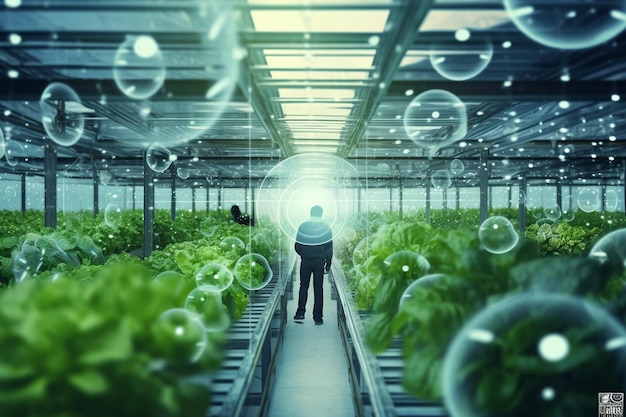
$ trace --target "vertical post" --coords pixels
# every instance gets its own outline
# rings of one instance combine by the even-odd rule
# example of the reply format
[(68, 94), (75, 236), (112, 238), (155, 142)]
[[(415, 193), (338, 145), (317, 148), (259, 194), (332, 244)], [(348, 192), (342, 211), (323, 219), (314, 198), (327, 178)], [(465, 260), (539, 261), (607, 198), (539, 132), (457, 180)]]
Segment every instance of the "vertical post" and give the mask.
[(252, 217), (256, 219), (256, 204), (255, 193), (256, 191), (254, 186), (252, 185), (250, 185), (250, 192), (251, 210), (250, 210)]
[(51, 141), (46, 141), (44, 147), (44, 170), (45, 174), (44, 185), (44, 198), (45, 220), (45, 226), (47, 227), (56, 228), (57, 224), (57, 152), (56, 145)]
[(399, 218), (402, 219), (403, 217), (403, 182), (401, 178), (399, 181)]
[(26, 198), (26, 174), (22, 174), (21, 177), (21, 210), (23, 214), (26, 212), (26, 203), (27, 199)]
[(172, 173), (171, 188), (171, 221), (175, 223), (176, 217), (176, 195), (177, 197), (176, 188), (176, 173)]
[(457, 184), (456, 189), (456, 199), (455, 206), (456, 210), (459, 210), (460, 206), (460, 188)]
[(524, 196), (524, 198), (518, 198), (518, 219), (519, 229), (523, 232), (526, 228), (526, 202), (524, 201), (527, 195), (527, 179), (525, 174), (523, 174), (520, 181), (519, 188), (519, 195), (520, 197)]
[(196, 186), (194, 185), (193, 184), (191, 189), (192, 193), (192, 213), (195, 214), (196, 210)]
[(510, 209), (512, 208), (512, 186), (510, 185), (506, 188), (508, 188), (507, 205), (507, 208)]
[(93, 216), (96, 217), (99, 213), (99, 177), (96, 164), (95, 156), (93, 153), (91, 158), (92, 164), (91, 163), (92, 169), (93, 201)]
[(479, 183), (480, 191), (480, 223), (487, 219), (488, 215), (488, 198), (489, 192), (488, 188), (489, 172), (488, 157), (489, 153), (488, 150), (482, 150), (480, 154), (479, 170), (480, 185)]
[(430, 170), (427, 171), (425, 189), (426, 194), (425, 209), (425, 221), (430, 224), (431, 220), (430, 216), (431, 212), (431, 187), (430, 174)]
[(446, 187), (442, 187), (442, 208), (445, 212), (448, 208), (447, 193), (447, 189)]
[(132, 194), (132, 210), (135, 211), (136, 209), (136, 184), (133, 182), (131, 190)]
[(210, 209), (209, 201), (210, 191), (210, 184), (207, 184), (206, 193), (206, 213), (208, 216)]
[(154, 230), (153, 226), (154, 218), (154, 212), (155, 194), (153, 178), (154, 177), (152, 169), (147, 164), (146, 159), (144, 155), (144, 205), (143, 209), (144, 231), (144, 236), (143, 257), (146, 258), (150, 256), (154, 245)]
[(218, 210), (221, 210), (222, 208), (222, 200), (223, 188), (221, 184), (220, 184), (217, 191), (218, 191)]
[(607, 188), (606, 184), (602, 184), (600, 188), (601, 195), (600, 198), (601, 203), (600, 212), (604, 212), (606, 208), (606, 196)]
[(557, 180), (556, 187), (556, 206), (557, 204), (559, 208), (562, 208), (562, 185), (560, 181), (561, 180)]
[(391, 185), (389, 188), (389, 211), (392, 212), (393, 210), (393, 191)]

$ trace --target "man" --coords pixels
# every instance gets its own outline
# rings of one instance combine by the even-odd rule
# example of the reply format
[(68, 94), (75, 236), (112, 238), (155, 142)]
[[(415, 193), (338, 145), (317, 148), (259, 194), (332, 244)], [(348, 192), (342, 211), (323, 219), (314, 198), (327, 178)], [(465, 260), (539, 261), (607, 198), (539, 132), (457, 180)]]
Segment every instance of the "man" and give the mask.
[(300, 285), (298, 305), (294, 320), (298, 321), (304, 319), (311, 275), (313, 275), (313, 285), (314, 295), (313, 318), (317, 326), (323, 324), (323, 275), (330, 271), (333, 253), (332, 232), (329, 226), (321, 220), (323, 209), (316, 205), (310, 209), (310, 219), (299, 226), (297, 233), (295, 245), (295, 251), (301, 257), (300, 274)]

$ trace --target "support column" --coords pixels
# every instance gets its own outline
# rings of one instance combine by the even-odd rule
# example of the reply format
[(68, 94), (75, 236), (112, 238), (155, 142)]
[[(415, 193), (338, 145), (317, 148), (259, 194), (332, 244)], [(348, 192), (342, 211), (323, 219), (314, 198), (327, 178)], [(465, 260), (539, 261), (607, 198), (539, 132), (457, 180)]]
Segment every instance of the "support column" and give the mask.
[(91, 162), (92, 170), (92, 174), (93, 196), (93, 216), (96, 217), (99, 213), (99, 176), (97, 168), (96, 163), (95, 155), (92, 154)]
[(510, 184), (508, 187), (507, 208), (510, 209), (512, 208), (512, 187)]
[(561, 180), (557, 180), (556, 187), (556, 203), (560, 209), (561, 207), (562, 209), (562, 185), (560, 181)]
[(402, 219), (403, 217), (403, 182), (400, 178), (399, 183), (399, 218)]
[(27, 202), (26, 195), (26, 175), (22, 173), (21, 178), (21, 210), (23, 214), (26, 212), (26, 200)]
[(45, 220), (45, 227), (57, 228), (57, 152), (56, 145), (51, 141), (46, 141), (44, 147), (44, 170), (45, 174), (44, 183), (44, 198)]
[(171, 188), (171, 221), (175, 223), (176, 217), (176, 194), (177, 196), (176, 189), (176, 173), (172, 173)]
[(209, 184), (207, 184), (206, 193), (206, 213), (208, 216), (210, 209), (209, 201), (210, 193), (210, 188)]
[(393, 191), (391, 187), (389, 187), (389, 211), (392, 212), (393, 210)]
[(479, 172), (480, 202), (480, 223), (487, 219), (488, 215), (488, 202), (489, 188), (488, 190), (489, 172), (488, 157), (489, 153), (488, 150), (482, 150), (480, 154), (479, 168)]
[(520, 231), (525, 231), (526, 227), (526, 204), (525, 200), (527, 195), (527, 179), (525, 173), (521, 178), (519, 186), (519, 196), (523, 196), (525, 198), (518, 198), (518, 223)]
[(456, 186), (456, 197), (455, 206), (456, 210), (459, 210), (460, 208), (460, 187), (458, 186)]
[(601, 194), (600, 199), (601, 203), (600, 210), (601, 213), (605, 212), (606, 208), (606, 195), (607, 189), (606, 184), (602, 184), (600, 187), (600, 192)]
[(147, 164), (147, 162), (144, 155), (144, 205), (143, 209), (144, 231), (144, 236), (143, 257), (146, 258), (151, 255), (154, 245), (154, 230), (153, 226), (154, 220), (154, 214), (155, 194), (153, 178), (154, 177), (152, 169)]
[(426, 174), (426, 180), (425, 189), (426, 193), (425, 210), (425, 221), (430, 224), (431, 220), (430, 216), (431, 212), (431, 183), (430, 179), (431, 177), (431, 173), (429, 169)]
[(191, 195), (192, 201), (192, 212), (195, 216), (196, 210), (196, 188), (193, 184), (191, 189), (192, 191), (192, 197)]

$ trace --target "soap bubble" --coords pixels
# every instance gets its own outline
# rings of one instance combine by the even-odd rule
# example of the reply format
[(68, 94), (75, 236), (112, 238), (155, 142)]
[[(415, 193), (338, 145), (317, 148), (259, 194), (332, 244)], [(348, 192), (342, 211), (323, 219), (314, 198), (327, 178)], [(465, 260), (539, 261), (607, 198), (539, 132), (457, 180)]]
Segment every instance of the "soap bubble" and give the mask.
[(596, 396), (588, 394), (605, 391), (605, 387), (624, 387), (626, 383), (626, 330), (608, 312), (586, 300), (553, 293), (520, 295), (505, 299), (481, 311), (468, 321), (455, 336), (444, 357), (442, 376), (445, 407), (452, 417), (501, 416), (580, 416), (595, 415), (598, 406)]
[(219, 244), (220, 248), (227, 251), (232, 250), (240, 251), (245, 250), (245, 246), (246, 246), (242, 240), (234, 236), (229, 236), (222, 239)]
[(185, 309), (197, 315), (204, 326), (205, 330), (213, 332), (226, 330), (230, 325), (230, 318), (222, 302), (222, 293), (206, 286), (194, 288), (188, 295), (184, 304)]
[(414, 98), (405, 110), (404, 119), (405, 130), (410, 139), (417, 145), (421, 147), (436, 150), (464, 138), (467, 132), (467, 114), (465, 105), (460, 99), (450, 92), (444, 90), (433, 89), (424, 92)]
[(408, 286), (404, 291), (400, 299), (399, 308), (401, 309), (404, 303), (414, 298), (415, 296), (415, 292), (419, 291), (418, 288), (429, 288), (438, 283), (446, 275), (439, 273), (433, 274), (428, 274), (421, 277), (417, 279)]
[(25, 152), (23, 144), (19, 141), (8, 137), (6, 137), (4, 151), (5, 149), (5, 157), (7, 164), (13, 167), (17, 166), (20, 157), (25, 157)]
[(53, 141), (62, 146), (70, 146), (75, 144), (83, 134), (85, 121), (84, 116), (85, 111), (76, 92), (66, 84), (56, 82), (49, 85), (42, 93), (39, 103), (42, 113), (42, 122), (44, 129), (48, 135)]
[(615, 190), (607, 190), (605, 194), (605, 210), (609, 212), (615, 212), (617, 209), (618, 203), (619, 201), (618, 196)]
[(434, 188), (441, 189), (446, 189), (450, 187), (452, 183), (449, 171), (447, 170), (436, 170), (431, 175), (431, 183)]
[(5, 138), (4, 134), (3, 129), (0, 128), (0, 158), (2, 158), (5, 154), (5, 149), (6, 145), (5, 142)]
[(600, 193), (596, 188), (588, 187), (583, 187), (578, 190), (576, 200), (579, 208), (583, 211), (588, 213), (596, 211), (600, 208), (601, 204)]
[(105, 209), (104, 216), (104, 220), (106, 225), (111, 228), (115, 228), (119, 227), (122, 223), (122, 210), (121, 206), (117, 203), (108, 203)]
[(3, 196), (6, 201), (12, 201), (16, 198), (17, 194), (17, 191), (15, 186), (7, 186), (4, 190)]
[(263, 288), (269, 284), (273, 276), (273, 272), (266, 258), (258, 253), (249, 253), (242, 256), (236, 263), (234, 269), (234, 276), (242, 287), (249, 290), (258, 290)]
[(453, 174), (458, 175), (462, 173), (463, 172), (465, 167), (463, 162), (459, 159), (453, 159), (450, 164), (450, 170)]
[(368, 238), (363, 238), (357, 244), (354, 249), (352, 254), (353, 266), (358, 269), (361, 266), (365, 264), (368, 259), (370, 255), (369, 253), (370, 247)]
[[(222, 0), (211, 1), (169, 2), (168, 12), (174, 13), (179, 18), (166, 21), (160, 12), (144, 13), (142, 27), (153, 28), (156, 34), (180, 32), (182, 26), (191, 37), (187, 40), (192, 43), (195, 53), (183, 54), (176, 48), (161, 49), (152, 33), (128, 36), (117, 52), (114, 63), (114, 75), (119, 88), (128, 96), (135, 99), (150, 101), (134, 103), (135, 118), (141, 118), (141, 134), (152, 143), (160, 143), (167, 146), (183, 144), (202, 135), (210, 129), (226, 109), (240, 78), (239, 64), (246, 52), (238, 43), (237, 18), (230, 1)], [(179, 83), (184, 77), (186, 67), (193, 67), (193, 84)], [(171, 117), (162, 117), (158, 115), (174, 115)]]
[(177, 176), (181, 179), (185, 180), (189, 178), (191, 173), (189, 168), (185, 166), (183, 166), (177, 168)]
[(233, 275), (229, 269), (222, 265), (217, 263), (208, 263), (196, 274), (195, 278), (197, 287), (207, 286), (216, 291), (223, 291), (230, 287), (234, 279)]
[(158, 172), (163, 172), (167, 170), (170, 166), (173, 160), (172, 152), (164, 146), (160, 144), (156, 144), (149, 147), (146, 153), (146, 160), (147, 164), (153, 171)]
[[(465, 28), (462, 32), (457, 31), (456, 35), (454, 39), (445, 39), (432, 45), (430, 52), (430, 61), (432, 66), (439, 74), (445, 78), (456, 81), (461, 81), (471, 79), (483, 71), (490, 64), (493, 54), (493, 46), (488, 36), (484, 33), (477, 31), (471, 31)], [(461, 32), (463, 36), (458, 36)]]
[(576, 197), (574, 195), (570, 195), (562, 198), (562, 211), (561, 220), (564, 222), (570, 222), (574, 220), (577, 207)]
[(537, 231), (537, 241), (541, 243), (549, 239), (553, 234), (552, 223), (543, 223), (545, 224), (540, 224)]
[(549, 219), (554, 221), (558, 220), (561, 216), (562, 212), (560, 206), (557, 204), (554, 205), (549, 207), (544, 208), (544, 213), (545, 217)]
[(626, 229), (622, 228), (622, 229), (615, 230), (605, 235), (596, 242), (592, 247), (589, 253), (590, 257), (603, 261), (607, 259), (611, 259), (616, 263), (622, 264), (626, 268)]
[[(343, 231), (356, 212), (358, 198), (357, 189), (353, 184), (358, 177), (357, 169), (344, 159), (330, 154), (306, 153), (293, 156), (282, 161), (269, 171), (258, 190), (256, 201), (256, 217), (260, 226), (280, 226), (280, 230), (290, 239), (296, 240), (299, 226), (310, 218), (310, 211), (313, 206), (318, 205), (323, 208), (322, 221), (332, 229), (333, 239), (342, 236)], [(318, 236), (321, 243), (328, 235)]]
[(162, 272), (158, 274), (153, 278), (153, 282), (165, 281), (174, 280), (180, 280), (185, 279), (185, 275), (175, 271), (169, 270)]
[(424, 275), (430, 267), (430, 265), (426, 258), (416, 252), (409, 250), (402, 250), (393, 253), (384, 260), (385, 270), (386, 276), (392, 275), (396, 277), (402, 277), (405, 279), (413, 280)]
[(37, 273), (43, 264), (43, 255), (40, 249), (31, 244), (24, 244), (21, 249), (13, 254), (11, 266), (12, 271), (15, 281), (20, 282)]
[(502, 216), (493, 216), (486, 219), (481, 225), (479, 229), (479, 239), (484, 249), (492, 253), (497, 254), (505, 253), (513, 249), (517, 244), (519, 240), (519, 235), (515, 230), (513, 224), (506, 218)]
[(213, 236), (219, 227), (219, 223), (217, 219), (212, 215), (208, 214), (200, 223), (199, 228), (200, 233), (205, 237), (209, 237)]
[(198, 315), (193, 313), (186, 309), (182, 308), (173, 308), (162, 313), (157, 319), (153, 327), (153, 333), (157, 350), (162, 354), (166, 360), (179, 363), (194, 362), (200, 358), (206, 347), (207, 343), (207, 333)]
[(105, 186), (109, 184), (112, 178), (112, 176), (110, 172), (106, 170), (101, 170), (99, 173), (100, 183)]
[(560, 49), (580, 49), (589, 48), (603, 43), (611, 39), (621, 32), (626, 26), (626, 3), (620, 0), (611, 0), (600, 2), (581, 0), (562, 2), (540, 2), (532, 0), (503, 0), (506, 10), (517, 28), (528, 37), (537, 42), (550, 47)]
[(144, 99), (148, 98), (158, 91), (162, 86), (164, 82), (166, 73), (165, 62), (158, 43), (150, 36), (145, 35), (135, 36), (128, 35), (126, 39), (118, 48), (114, 57), (113, 70), (113, 75), (116, 83), (121, 91), (130, 98), (137, 99)]

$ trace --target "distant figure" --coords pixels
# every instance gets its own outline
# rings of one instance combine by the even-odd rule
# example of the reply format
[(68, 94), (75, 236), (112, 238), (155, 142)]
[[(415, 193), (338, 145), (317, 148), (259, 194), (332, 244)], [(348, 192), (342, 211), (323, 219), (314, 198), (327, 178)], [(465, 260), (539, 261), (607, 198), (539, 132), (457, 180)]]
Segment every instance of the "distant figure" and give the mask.
[(314, 295), (313, 318), (316, 325), (323, 325), (323, 275), (330, 271), (333, 253), (332, 230), (322, 219), (323, 209), (316, 205), (311, 208), (310, 219), (299, 226), (297, 233), (295, 245), (295, 251), (301, 257), (300, 274), (300, 285), (298, 305), (294, 320), (298, 321), (304, 319), (311, 275), (313, 275), (313, 285)]
[(254, 226), (254, 219), (248, 215), (242, 213), (238, 205), (233, 205), (231, 208), (232, 220), (237, 223), (243, 225)]

